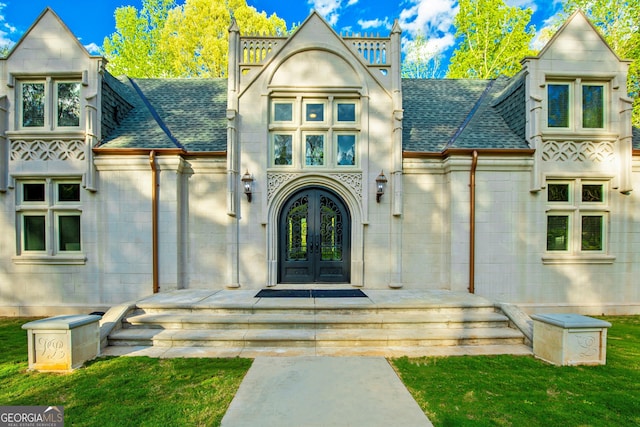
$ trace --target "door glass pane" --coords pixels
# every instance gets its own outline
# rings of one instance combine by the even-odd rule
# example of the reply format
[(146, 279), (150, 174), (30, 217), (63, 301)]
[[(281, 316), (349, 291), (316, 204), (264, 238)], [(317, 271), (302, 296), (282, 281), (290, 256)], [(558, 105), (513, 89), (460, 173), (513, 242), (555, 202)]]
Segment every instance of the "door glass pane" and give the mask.
[(24, 183), (22, 188), (23, 190), (23, 202), (45, 202), (45, 187), (44, 183)]
[(583, 128), (604, 128), (604, 101), (603, 94), (604, 90), (603, 86), (597, 85), (586, 85), (582, 87), (582, 101), (583, 123)]
[(280, 134), (275, 134), (273, 137), (273, 149), (274, 165), (292, 165), (292, 135)]
[(22, 86), (22, 127), (44, 127), (45, 92), (45, 87), (44, 83), (24, 83)]
[(305, 165), (311, 166), (324, 165), (324, 135), (307, 135), (305, 139), (306, 143), (305, 156)]
[(57, 126), (72, 126), (77, 127), (80, 123), (80, 83), (74, 82), (67, 83), (57, 83)]
[(581, 249), (584, 251), (600, 251), (603, 249), (602, 234), (602, 230), (603, 216), (582, 216), (582, 238)]
[(569, 127), (569, 86), (565, 84), (548, 84), (548, 127)]
[(78, 251), (81, 249), (80, 244), (80, 216), (59, 216), (59, 251)]
[(320, 122), (324, 121), (324, 104), (306, 104), (306, 121), (315, 121)]
[(548, 216), (547, 227), (547, 251), (566, 251), (568, 248), (568, 240), (569, 220), (568, 216)]
[(341, 211), (337, 205), (329, 198), (321, 195), (320, 200), (321, 207), (320, 214), (320, 229), (321, 251), (321, 261), (338, 261), (342, 260), (342, 241), (343, 237), (342, 229), (343, 223)]
[(337, 164), (343, 166), (352, 166), (356, 164), (355, 143), (356, 140), (355, 135), (338, 135), (337, 140)]
[(24, 251), (43, 251), (46, 249), (45, 230), (45, 215), (26, 215), (23, 217), (24, 231)]
[(308, 260), (307, 252), (308, 212), (308, 196), (303, 196), (292, 204), (287, 214), (285, 226), (286, 239), (285, 258), (288, 261), (292, 260), (303, 261)]
[(354, 103), (337, 103), (337, 118), (338, 122), (355, 122), (356, 118), (355, 111), (356, 111)]
[(58, 183), (58, 202), (80, 202), (80, 184), (76, 183)]

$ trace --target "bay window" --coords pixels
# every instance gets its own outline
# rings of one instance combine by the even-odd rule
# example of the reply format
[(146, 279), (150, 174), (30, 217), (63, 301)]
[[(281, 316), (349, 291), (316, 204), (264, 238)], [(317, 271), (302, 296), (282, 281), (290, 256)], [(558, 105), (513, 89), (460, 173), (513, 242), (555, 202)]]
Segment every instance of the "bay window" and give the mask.
[(80, 81), (47, 79), (45, 80), (21, 81), (18, 86), (18, 92), (19, 100), (18, 104), (19, 127), (23, 129), (47, 129), (76, 128), (80, 127), (81, 108), (80, 101), (80, 93), (81, 85)]
[(583, 81), (579, 79), (572, 81), (547, 82), (547, 127), (551, 129), (577, 131), (605, 129), (606, 125), (605, 119), (606, 115), (606, 84), (599, 82)]

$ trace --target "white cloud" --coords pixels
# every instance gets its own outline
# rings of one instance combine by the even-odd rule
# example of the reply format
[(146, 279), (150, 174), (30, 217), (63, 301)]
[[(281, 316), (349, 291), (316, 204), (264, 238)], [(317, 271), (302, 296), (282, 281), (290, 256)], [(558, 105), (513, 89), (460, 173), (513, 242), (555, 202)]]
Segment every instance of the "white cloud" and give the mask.
[(536, 12), (538, 8), (537, 3), (536, 5), (536, 0), (506, 0), (505, 2), (507, 6), (516, 7), (518, 7), (524, 9), (528, 8), (532, 9), (533, 12)]
[(339, 10), (341, 6), (341, 0), (308, 0), (308, 4), (322, 16), (326, 19), (329, 24), (333, 26), (338, 23), (339, 15)]
[[(4, 14), (0, 14), (0, 25), (3, 29), (0, 29), (0, 47), (6, 47), (11, 48), (16, 42), (12, 39), (19, 36), (16, 27), (6, 22)], [(0, 3), (0, 12), (6, 7), (6, 3)]]
[(349, 0), (347, 4), (347, 7), (352, 6), (358, 3), (359, 0)]
[(89, 45), (84, 45), (85, 49), (87, 49), (88, 52), (93, 55), (100, 54), (100, 48), (97, 44), (92, 42), (93, 43), (87, 44)]
[(454, 45), (455, 39), (455, 29), (453, 26), (453, 21), (458, 11), (457, 1), (453, 0), (409, 0), (409, 6), (400, 12), (399, 22), (402, 30), (412, 38), (420, 34), (423, 35), (428, 42), (429, 47), (443, 51)]
[(385, 17), (384, 20), (379, 19), (369, 20), (358, 20), (358, 25), (364, 30), (371, 28), (385, 28), (389, 30), (393, 27), (388, 17)]

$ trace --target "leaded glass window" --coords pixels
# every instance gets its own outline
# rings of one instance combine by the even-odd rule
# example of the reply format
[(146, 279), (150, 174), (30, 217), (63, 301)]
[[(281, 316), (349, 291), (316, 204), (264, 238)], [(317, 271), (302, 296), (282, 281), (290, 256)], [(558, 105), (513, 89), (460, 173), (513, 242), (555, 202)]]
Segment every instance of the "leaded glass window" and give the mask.
[(18, 187), (17, 198), (17, 219), (20, 231), (20, 252), (25, 253), (37, 252), (37, 256), (54, 256), (59, 253), (72, 251), (79, 252), (81, 248), (81, 217), (80, 208), (81, 196), (80, 183), (50, 178), (38, 181), (34, 180), (21, 182)]
[(337, 103), (337, 122), (356, 122), (356, 107), (355, 103)]
[(324, 122), (324, 104), (320, 103), (310, 103), (306, 105), (306, 112), (305, 117), (306, 121), (313, 122)]
[(45, 87), (44, 83), (22, 83), (22, 127), (43, 127), (45, 122)]
[(63, 127), (76, 127), (80, 125), (80, 83), (74, 82), (57, 83), (57, 125)]
[(292, 146), (293, 136), (290, 134), (273, 134), (273, 153), (274, 165), (279, 166), (285, 166), (292, 165)]
[(337, 136), (337, 152), (336, 161), (338, 166), (356, 166), (356, 136), (351, 134), (347, 134), (343, 135), (342, 134)]
[(548, 126), (553, 127), (564, 128), (569, 127), (569, 103), (570, 101), (569, 84), (548, 84)]
[(308, 166), (320, 166), (324, 165), (324, 135), (320, 135), (314, 134), (315, 135), (308, 134), (305, 138), (305, 164)]
[(603, 216), (595, 215), (590, 215), (588, 216), (583, 216), (582, 221), (581, 250), (586, 251), (603, 251)]
[(582, 126), (585, 128), (604, 128), (604, 87), (601, 85), (582, 85)]
[(547, 240), (546, 249), (550, 252), (563, 252), (569, 255), (585, 255), (585, 253), (606, 252), (605, 237), (608, 214), (606, 191), (607, 186), (604, 181), (599, 181), (580, 179), (568, 179), (560, 181), (547, 181), (547, 200), (549, 204), (547, 211)]
[(293, 119), (293, 103), (288, 102), (288, 103), (279, 102), (273, 104), (273, 120), (276, 122), (291, 122)]
[(569, 233), (569, 217), (565, 215), (551, 215), (547, 217), (547, 251), (565, 251), (568, 249)]

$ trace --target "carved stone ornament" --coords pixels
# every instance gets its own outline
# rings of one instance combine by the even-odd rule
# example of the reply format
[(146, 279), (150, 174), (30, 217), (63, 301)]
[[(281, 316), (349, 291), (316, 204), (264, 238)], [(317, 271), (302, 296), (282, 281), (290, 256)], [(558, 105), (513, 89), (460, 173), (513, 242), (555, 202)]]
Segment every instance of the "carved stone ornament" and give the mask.
[[(353, 173), (328, 173), (327, 176), (337, 181), (338, 181), (351, 190), (351, 191), (358, 199), (362, 200), (362, 173), (357, 172)], [(290, 181), (301, 176), (299, 173), (268, 173), (267, 181), (268, 180), (267, 186), (268, 190), (268, 199), (270, 202), (279, 188)]]
[(38, 140), (31, 141), (19, 140), (11, 141), (11, 160), (16, 161), (20, 160), (24, 161), (39, 160), (85, 160), (85, 146), (84, 141), (78, 140), (71, 140), (67, 141), (59, 140), (48, 141)]
[(542, 161), (569, 162), (581, 162), (608, 163), (614, 161), (615, 154), (614, 143), (610, 141), (598, 142), (586, 141), (582, 142), (566, 141), (559, 142), (557, 141), (546, 141), (543, 148)]

